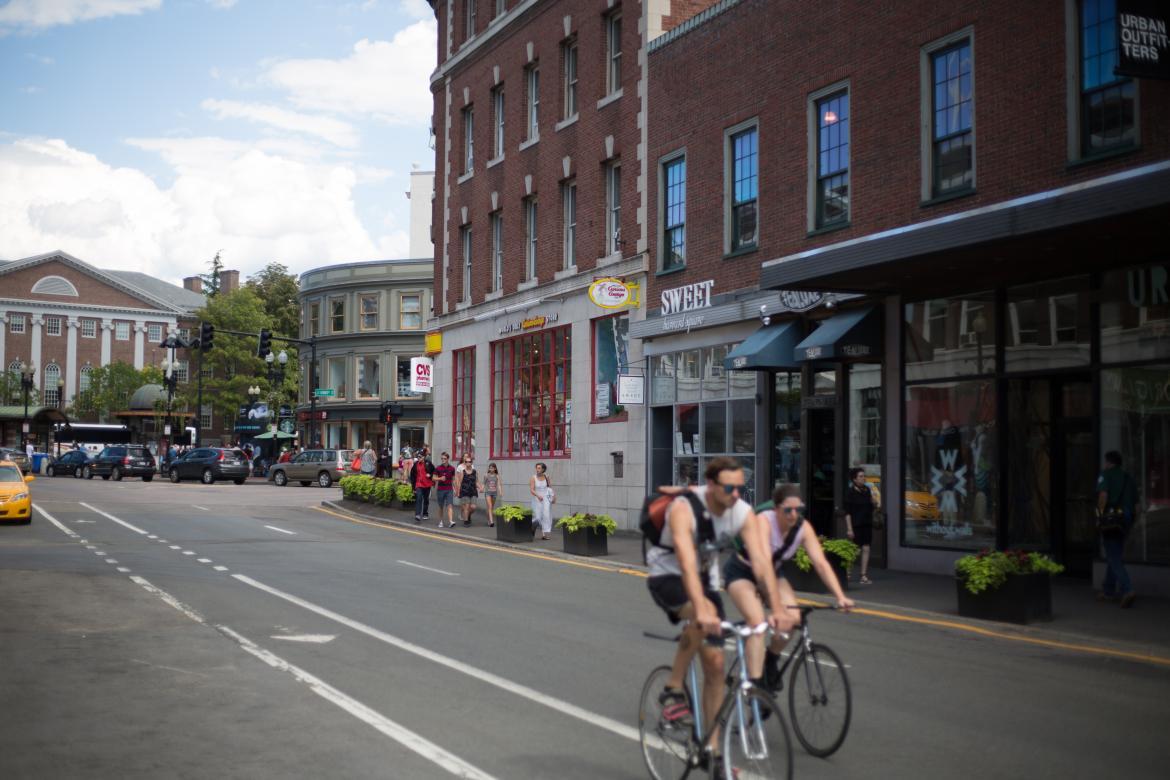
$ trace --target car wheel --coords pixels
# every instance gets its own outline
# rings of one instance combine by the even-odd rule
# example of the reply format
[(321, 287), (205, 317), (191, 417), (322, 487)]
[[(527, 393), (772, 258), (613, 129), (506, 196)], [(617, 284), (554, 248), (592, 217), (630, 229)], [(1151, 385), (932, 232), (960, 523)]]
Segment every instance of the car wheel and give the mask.
[(79, 466), (74, 469), (73, 477), (78, 479), (82, 478), (83, 474), (83, 469)]
[(209, 468), (205, 468), (202, 473), (202, 482), (209, 485), (214, 483), (215, 479), (213, 471)]
[(46, 476), (51, 477), (55, 476), (55, 469), (53, 465), (48, 465), (46, 468)]
[(94, 475), (91, 466), (85, 466), (82, 471), (82, 477), (85, 479), (92, 479)]
[(328, 471), (323, 471), (319, 473), (317, 481), (318, 485), (323, 488), (329, 488), (332, 484), (333, 480)]
[(153, 478), (153, 474), (147, 474), (149, 475), (144, 475), (142, 478), (143, 482), (151, 482)]
[(283, 470), (281, 470), (274, 473), (273, 480), (276, 486), (283, 487), (287, 485), (288, 481), (287, 476)]
[(180, 476), (177, 468), (172, 468), (169, 473), (169, 478), (172, 483), (177, 484), (180, 482)]
[(306, 487), (310, 486), (313, 483), (309, 480), (301, 480), (299, 485)]
[(245, 484), (246, 480), (246, 478), (236, 478), (232, 481), (237, 485), (241, 485)]
[(116, 466), (111, 472), (110, 477), (115, 481), (121, 481), (123, 477), (121, 470)]

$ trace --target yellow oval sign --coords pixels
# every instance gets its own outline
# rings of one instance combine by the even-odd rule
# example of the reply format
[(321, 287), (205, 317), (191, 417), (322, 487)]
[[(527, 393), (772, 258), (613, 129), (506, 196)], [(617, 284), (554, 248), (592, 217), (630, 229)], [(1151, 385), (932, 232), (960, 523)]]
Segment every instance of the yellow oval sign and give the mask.
[(613, 278), (605, 278), (594, 281), (589, 288), (589, 296), (592, 302), (602, 308), (611, 309), (621, 308), (629, 302), (631, 295), (629, 287), (619, 279)]

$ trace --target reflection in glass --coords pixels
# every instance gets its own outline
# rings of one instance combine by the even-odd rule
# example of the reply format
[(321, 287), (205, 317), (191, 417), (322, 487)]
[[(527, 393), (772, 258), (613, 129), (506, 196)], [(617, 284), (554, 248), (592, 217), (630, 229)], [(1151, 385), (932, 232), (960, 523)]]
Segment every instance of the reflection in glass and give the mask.
[(732, 450), (735, 454), (755, 452), (755, 433), (754, 400), (738, 400), (730, 402)]
[(728, 345), (720, 345), (703, 349), (702, 376), (702, 392), (704, 398), (722, 399), (727, 397), (727, 378), (723, 363), (728, 351)]
[(1008, 293), (1005, 354), (1007, 370), (1028, 371), (1087, 365), (1090, 358), (1090, 337), (1091, 329), (1089, 284), (1087, 276), (1009, 288)]
[(675, 399), (675, 387), (674, 354), (669, 354), (652, 356), (650, 363), (651, 367), (651, 387), (652, 404), (672, 403)]
[(726, 402), (703, 403), (703, 426), (702, 453), (718, 454), (727, 452), (727, 435)]
[(688, 455), (697, 454), (700, 448), (699, 425), (699, 406), (695, 404), (681, 404), (676, 407), (675, 436), (675, 443), (674, 447), (676, 455)]
[(674, 480), (674, 484), (686, 486), (691, 485), (700, 484), (699, 474), (698, 459), (693, 457), (687, 458), (675, 458)]
[(362, 356), (357, 359), (358, 381), (358, 396), (362, 398), (376, 398), (380, 396), (380, 359), (376, 356)]
[(1051, 474), (1052, 416), (1049, 380), (1013, 380), (1008, 383), (1008, 462), (1012, 465), (1008, 471), (1010, 503), (1007, 508), (1010, 545), (1031, 549), (1047, 550), (1050, 546), (1051, 530)]
[(793, 372), (775, 373), (773, 448), (773, 484), (793, 483), (799, 485), (800, 481), (801, 445), (801, 378), (799, 373)]
[(1100, 307), (1101, 345), (1101, 360), (1106, 363), (1170, 358), (1170, 264), (1157, 264), (1112, 271), (1103, 275)]
[(677, 377), (677, 401), (694, 401), (699, 399), (700, 375), (700, 350), (695, 349), (675, 354)]
[(850, 374), (849, 391), (850, 399), (849, 418), (852, 422), (849, 431), (849, 467), (864, 467), (868, 476), (877, 478), (880, 484), (881, 468), (881, 431), (882, 409), (881, 364), (856, 364), (849, 367)]
[(996, 310), (993, 292), (981, 292), (958, 298), (928, 300), (905, 304), (905, 360), (907, 380), (937, 379), (993, 372), (995, 368), (995, 334)]

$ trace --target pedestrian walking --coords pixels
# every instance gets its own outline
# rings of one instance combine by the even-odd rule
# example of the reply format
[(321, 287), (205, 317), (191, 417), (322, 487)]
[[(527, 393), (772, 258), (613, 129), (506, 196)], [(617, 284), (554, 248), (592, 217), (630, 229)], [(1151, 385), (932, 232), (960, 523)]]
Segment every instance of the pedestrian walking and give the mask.
[(869, 586), (872, 582), (867, 576), (872, 542), (873, 520), (876, 500), (866, 480), (864, 468), (856, 467), (849, 471), (850, 481), (844, 496), (845, 517), (847, 537), (861, 548), (860, 584)]
[(542, 531), (542, 540), (548, 540), (552, 528), (551, 509), (551, 504), (555, 502), (555, 496), (546, 472), (546, 466), (542, 462), (535, 465), (535, 473), (530, 479), (530, 492), (532, 496), (533, 526), (534, 539), (537, 527)]
[(429, 458), (421, 457), (414, 461), (408, 476), (415, 495), (415, 522), (429, 521), (429, 501), (431, 489), (434, 483), (434, 467)]
[(459, 474), (457, 487), (464, 527), (470, 527), (471, 519), (478, 500), (478, 496), (483, 487), (473, 463), (473, 456), (465, 453)]
[(489, 463), (486, 474), (483, 481), (485, 500), (489, 522), (489, 527), (494, 527), (495, 523), (494, 518), (494, 512), (496, 501), (502, 498), (502, 493), (497, 468), (494, 463)]
[(415, 462), (416, 462), (409, 447), (404, 447), (402, 451), (398, 466), (402, 479), (409, 481)]
[(355, 453), (355, 460), (360, 460), (360, 474), (372, 477), (375, 475), (377, 467), (377, 455), (373, 449), (370, 441), (366, 440), (363, 444), (362, 449)]
[(1120, 599), (1120, 607), (1125, 608), (1132, 606), (1136, 597), (1123, 557), (1126, 536), (1133, 525), (1137, 500), (1137, 487), (1132, 477), (1122, 469), (1122, 456), (1117, 450), (1106, 452), (1103, 470), (1097, 481), (1097, 522), (1106, 563), (1106, 569), (1100, 598), (1104, 600)]
[(31, 468), (33, 461), (34, 451), (35, 449), (31, 439), (26, 439), (26, 443), (25, 447), (27, 462)]
[(389, 444), (385, 444), (378, 452), (377, 467), (377, 476), (381, 478), (389, 478), (393, 475), (391, 474), (392, 464), (392, 455)]
[(448, 527), (454, 527), (453, 514), (453, 494), (455, 470), (449, 463), (450, 457), (447, 452), (442, 452), (440, 465), (434, 468), (434, 475), (439, 518), (438, 527), (443, 527), (444, 514), (446, 515)]

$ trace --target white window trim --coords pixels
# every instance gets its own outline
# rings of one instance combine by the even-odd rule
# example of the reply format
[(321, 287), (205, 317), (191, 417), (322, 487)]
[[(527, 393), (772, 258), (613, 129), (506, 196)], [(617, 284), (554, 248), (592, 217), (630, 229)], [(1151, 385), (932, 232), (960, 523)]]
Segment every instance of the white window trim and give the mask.
[[(45, 328), (45, 334), (48, 336), (61, 336), (63, 331), (62, 326), (62, 318), (49, 316), (44, 318)], [(53, 332), (49, 325), (50, 322), (55, 323), (56, 327), (56, 332)]]
[[(970, 42), (972, 70), (972, 184), (969, 190), (963, 190), (962, 195), (977, 189), (977, 159), (978, 149), (977, 116), (978, 101), (975, 35), (974, 26), (969, 26), (931, 42), (922, 47), (920, 55), (920, 94), (921, 98), (920, 113), (921, 201), (926, 204), (936, 198), (933, 189), (934, 174), (933, 165), (933, 127), (934, 91), (932, 59), (933, 55), (943, 49), (948, 48), (966, 39)], [(939, 197), (951, 198), (951, 192)]]
[[(24, 334), (27, 330), (27, 321), (24, 314), (9, 314), (9, 332), (13, 334)], [(19, 329), (16, 327), (19, 323)]]
[[(414, 331), (423, 330), (425, 327), (424, 311), (425, 301), (424, 291), (420, 290), (401, 290), (397, 292), (398, 308), (398, 330)], [(403, 299), (408, 296), (417, 296), (419, 300), (419, 310), (417, 313), (421, 322), (417, 328), (408, 328), (402, 325), (402, 318), (404, 313), (402, 304)], [(408, 312), (413, 315), (416, 312)]]
[[(606, 53), (605, 67), (606, 79), (606, 96), (612, 96), (622, 88), (620, 74), (615, 85), (613, 77), (615, 57), (618, 61), (618, 68), (621, 69), (622, 52), (620, 27), (622, 23), (622, 14), (620, 8), (605, 16)], [(615, 53), (613, 29), (615, 22), (619, 27), (617, 38), (616, 52)]]
[(605, 256), (610, 257), (621, 254), (622, 250), (620, 241), (615, 234), (620, 233), (621, 225), (621, 182), (619, 181), (616, 189), (617, 195), (617, 217), (614, 216), (614, 199), (613, 174), (616, 168), (620, 180), (622, 164), (619, 157), (606, 163), (604, 175), (605, 199)]
[(492, 276), (491, 292), (496, 293), (503, 290), (503, 221), (502, 212), (498, 211), (490, 214), (492, 249), (492, 266), (491, 270)]
[[(575, 177), (565, 180), (561, 185), (562, 213), (562, 271), (576, 271), (576, 261), (579, 250), (579, 227), (577, 203), (578, 199), (577, 181)], [(572, 191), (573, 216), (572, 221), (573, 229), (572, 254), (569, 250), (569, 200), (567, 196), (570, 190)]]
[(469, 304), (471, 300), (471, 268), (473, 261), (473, 246), (474, 240), (473, 229), (469, 224), (461, 228), (461, 242), (462, 246), (461, 269), (463, 288), (462, 303)]
[(463, 147), (463, 158), (464, 176), (469, 176), (474, 170), (474, 106), (470, 104), (463, 108), (461, 114), (463, 125), (464, 140)]
[[(381, 330), (382, 297), (379, 292), (365, 291), (360, 291), (356, 294), (357, 314), (357, 324), (359, 332), (375, 332)], [(376, 308), (374, 313), (376, 322), (374, 328), (367, 328), (364, 324), (364, 318), (365, 314), (362, 308), (362, 300), (368, 297), (374, 297), (376, 304)]]
[(504, 155), (506, 140), (505, 136), (506, 100), (503, 83), (492, 90), (493, 130), (493, 159), (502, 159)]
[[(127, 341), (131, 340), (131, 323), (123, 321), (114, 323), (114, 340), (119, 341)], [(125, 328), (126, 336), (124, 337), (119, 335), (123, 328)]]
[[(562, 71), (561, 76), (563, 117), (562, 122), (566, 124), (572, 119), (576, 119), (580, 111), (580, 75), (579, 71), (580, 63), (580, 51), (578, 38), (574, 35), (562, 41), (561, 48)], [(569, 53), (570, 49), (574, 52), (573, 61), (573, 77), (570, 81), (569, 70)], [(569, 111), (569, 101), (570, 87), (572, 87), (573, 99), (573, 110)], [(557, 129), (561, 129), (559, 124)]]
[[(82, 338), (97, 338), (98, 322), (95, 320), (87, 318), (83, 318), (80, 322), (79, 329)], [(87, 334), (87, 326), (92, 331)]]
[[(347, 329), (348, 301), (346, 296), (334, 296), (327, 299), (327, 308), (329, 324), (328, 334), (346, 333)], [(342, 302), (342, 327), (339, 331), (333, 328), (333, 303), (337, 301)]]
[[(149, 324), (147, 327), (147, 340), (151, 342), (153, 345), (157, 345), (163, 338), (164, 326), (157, 324)], [(158, 337), (151, 336), (151, 332), (156, 328), (158, 329)]]
[(852, 133), (852, 118), (853, 112), (851, 83), (850, 79), (844, 79), (809, 94), (806, 102), (807, 124), (807, 140), (806, 205), (806, 229), (810, 233), (818, 230), (816, 208), (818, 144), (818, 128), (817, 101), (839, 92), (845, 92), (850, 98), (850, 137), (847, 169), (850, 174), (850, 193), (849, 214), (843, 222), (830, 226), (835, 228), (849, 225), (853, 218)]
[(539, 228), (539, 208), (536, 196), (532, 196), (524, 199), (525, 231), (525, 281), (530, 281), (538, 278), (537, 272)]
[(534, 143), (539, 140), (540, 71), (538, 63), (534, 62), (525, 69), (525, 84), (526, 96), (525, 113), (526, 135), (525, 142), (521, 144), (521, 149), (525, 148), (525, 144)]
[[(759, 122), (759, 117), (755, 116), (725, 129), (723, 140), (724, 173), (723, 178), (723, 252), (726, 256), (732, 252), (732, 213), (734, 182), (734, 151), (732, 147), (733, 136), (754, 128), (757, 134), (757, 246), (759, 245), (759, 226), (763, 224), (761, 216), (761, 200), (759, 196), (762, 189), (762, 172)], [(661, 183), (661, 165), (659, 177)], [(661, 226), (659, 232), (660, 237), (662, 233)]]
[[(657, 242), (658, 246), (656, 263), (658, 271), (665, 270), (666, 247), (665, 236), (666, 210), (666, 184), (665, 169), (669, 164), (681, 159), (685, 162), (687, 154), (686, 146), (659, 157), (657, 168), (657, 178), (659, 198), (659, 203), (657, 209)], [(680, 267), (686, 268), (685, 258), (683, 263)], [(729, 136), (725, 146), (729, 146)], [(684, 220), (684, 231), (686, 223)]]

